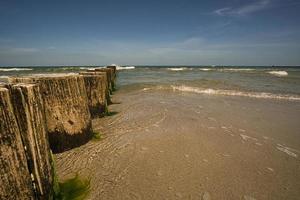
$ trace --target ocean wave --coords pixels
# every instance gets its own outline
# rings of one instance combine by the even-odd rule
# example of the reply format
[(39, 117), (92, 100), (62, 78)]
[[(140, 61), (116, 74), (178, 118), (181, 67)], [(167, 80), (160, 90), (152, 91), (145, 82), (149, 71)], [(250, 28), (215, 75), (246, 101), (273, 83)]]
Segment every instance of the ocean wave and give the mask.
[(257, 69), (249, 68), (223, 68), (225, 69), (220, 69), (220, 71), (229, 71), (238, 72), (249, 71), (253, 71)]
[(200, 71), (211, 71), (226, 72), (245, 72), (254, 71), (258, 69), (250, 68), (199, 68)]
[[(74, 66), (75, 67), (63, 67), (61, 68), (59, 67), (56, 69), (53, 70), (65, 70), (63, 71), (72, 70), (78, 70), (78, 67)], [(80, 67), (79, 69), (83, 68), (84, 67)]]
[(78, 69), (83, 70), (92, 70), (104, 68), (105, 67), (81, 67)]
[(198, 70), (205, 71), (209, 71), (214, 70), (216, 69), (208, 68), (201, 68)]
[(277, 76), (281, 77), (282, 76), (287, 76), (288, 74), (288, 72), (284, 71), (271, 71), (267, 72), (267, 73)]
[(116, 69), (119, 70), (124, 70), (135, 69), (135, 66), (122, 66), (124, 67), (120, 66), (116, 66)]
[(290, 95), (276, 94), (261, 92), (246, 92), (231, 90), (213, 89), (207, 88), (209, 89), (203, 89), (194, 87), (184, 86), (171, 86), (171, 88), (175, 91), (190, 92), (200, 94), (217, 95), (232, 96), (249, 97), (254, 98), (269, 99), (288, 100), (296, 101), (300, 101), (300, 96), (296, 95)]
[(66, 72), (62, 73), (37, 73), (23, 76), (21, 77), (28, 78), (33, 77), (37, 78), (42, 77), (60, 77), (69, 76), (80, 75), (77, 73), (71, 72), (67, 73)]
[(29, 68), (0, 68), (0, 71), (6, 71), (4, 72), (15, 71), (29, 71), (33, 69)]
[(174, 71), (181, 71), (189, 69), (185, 67), (181, 67), (179, 68), (167, 68), (167, 70)]

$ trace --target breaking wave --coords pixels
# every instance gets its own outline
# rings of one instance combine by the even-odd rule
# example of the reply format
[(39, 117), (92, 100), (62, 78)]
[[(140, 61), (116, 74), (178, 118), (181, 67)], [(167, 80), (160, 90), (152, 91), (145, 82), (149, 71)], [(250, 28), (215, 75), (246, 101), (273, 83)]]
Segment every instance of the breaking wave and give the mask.
[(4, 72), (15, 71), (29, 71), (33, 69), (29, 68), (0, 68), (0, 71), (6, 71)]
[(261, 92), (245, 92), (232, 90), (212, 89), (203, 89), (194, 87), (184, 86), (171, 86), (174, 92), (175, 91), (190, 92), (199, 94), (218, 95), (232, 96), (249, 97), (254, 98), (269, 99), (288, 100), (296, 101), (300, 101), (300, 96), (296, 95), (290, 95), (276, 94)]
[(204, 71), (213, 71), (228, 72), (242, 72), (253, 71), (257, 69), (249, 68), (199, 68), (199, 70)]
[(257, 69), (249, 68), (226, 68), (224, 69), (220, 69), (220, 71), (230, 71), (233, 72), (231, 71), (236, 72), (251, 71), (253, 71)]
[(215, 69), (209, 68), (201, 68), (198, 70), (205, 71), (210, 71)]
[(267, 73), (277, 76), (287, 76), (288, 74), (288, 72), (284, 71), (270, 71)]
[(167, 68), (167, 70), (174, 71), (181, 71), (189, 69), (185, 67), (181, 67), (179, 68)]
[(105, 68), (103, 67), (80, 67), (80, 70), (93, 70), (101, 68)]
[(119, 70), (124, 70), (135, 69), (135, 66), (122, 66), (124, 67), (120, 66), (116, 66), (116, 69)]

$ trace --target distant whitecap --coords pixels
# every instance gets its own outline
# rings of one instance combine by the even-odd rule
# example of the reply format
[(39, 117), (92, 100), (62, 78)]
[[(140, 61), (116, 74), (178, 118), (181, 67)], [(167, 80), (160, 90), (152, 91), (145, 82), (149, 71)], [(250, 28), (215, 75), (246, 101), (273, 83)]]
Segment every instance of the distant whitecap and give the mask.
[(282, 76), (287, 76), (288, 74), (288, 72), (284, 71), (269, 71), (268, 73), (273, 75), (281, 77)]
[(29, 71), (33, 69), (29, 68), (0, 68), (0, 71), (8, 71), (6, 72), (11, 71)]
[(135, 69), (135, 66), (116, 66), (116, 69), (119, 70), (126, 70)]
[(167, 68), (167, 70), (174, 71), (181, 71), (189, 69), (185, 67), (181, 67), (179, 68)]

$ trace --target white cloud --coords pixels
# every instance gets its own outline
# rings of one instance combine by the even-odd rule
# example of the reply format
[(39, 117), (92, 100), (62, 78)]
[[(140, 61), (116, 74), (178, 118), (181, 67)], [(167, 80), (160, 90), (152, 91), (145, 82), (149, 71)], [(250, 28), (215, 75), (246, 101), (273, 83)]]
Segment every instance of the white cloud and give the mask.
[(235, 16), (233, 15), (239, 16), (243, 16), (269, 8), (271, 4), (271, 1), (269, 0), (260, 0), (253, 3), (244, 5), (245, 6), (235, 7), (236, 8), (229, 7), (221, 8), (214, 11), (212, 12), (215, 14), (221, 16)]
[(225, 8), (218, 9), (213, 12), (216, 14), (222, 16), (227, 15), (225, 14), (233, 9), (229, 7), (225, 7)]

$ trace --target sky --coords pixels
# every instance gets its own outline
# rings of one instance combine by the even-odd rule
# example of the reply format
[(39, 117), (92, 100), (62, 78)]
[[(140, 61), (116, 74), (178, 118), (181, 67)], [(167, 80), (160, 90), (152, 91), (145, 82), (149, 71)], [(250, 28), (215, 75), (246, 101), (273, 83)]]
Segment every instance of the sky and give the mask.
[(0, 0), (0, 66), (28, 66), (81, 65), (105, 65), (114, 63), (122, 65), (278, 65), (300, 65), (300, 0), (159, 0), (74, 0), (66, 1)]

